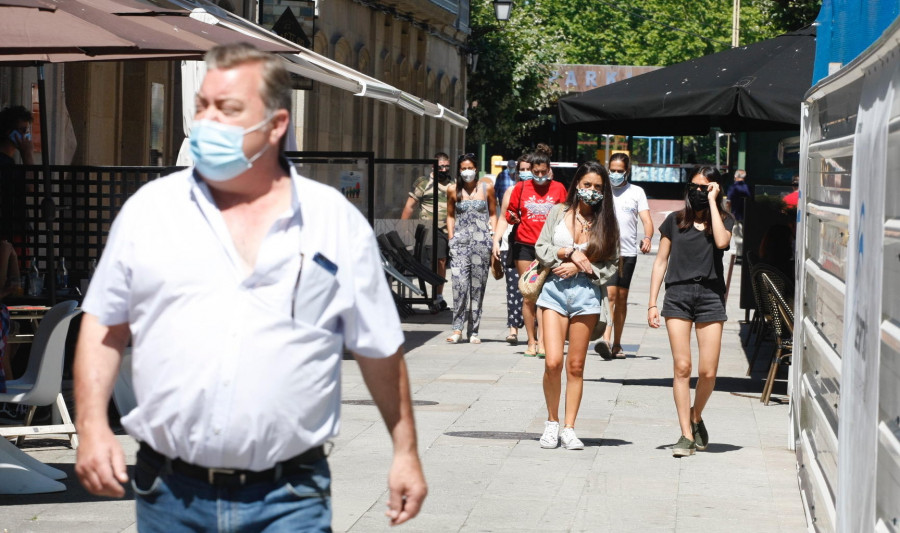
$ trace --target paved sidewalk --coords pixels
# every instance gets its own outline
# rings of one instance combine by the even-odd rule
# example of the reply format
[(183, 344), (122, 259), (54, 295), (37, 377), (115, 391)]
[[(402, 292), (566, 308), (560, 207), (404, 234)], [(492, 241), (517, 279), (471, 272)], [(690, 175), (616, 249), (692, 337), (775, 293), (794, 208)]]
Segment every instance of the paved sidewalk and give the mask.
[[(712, 441), (708, 450), (684, 459), (674, 459), (669, 448), (680, 434), (671, 393), (671, 357), (664, 327), (653, 331), (644, 325), (652, 255), (638, 258), (623, 345), (629, 354), (627, 360), (604, 361), (591, 350), (586, 366), (584, 395), (577, 422), (578, 436), (587, 444), (584, 451), (544, 450), (537, 444), (546, 415), (541, 387), (543, 360), (523, 357), (525, 342), (514, 348), (506, 344), (504, 283), (489, 280), (480, 344), (446, 345), (450, 314), (419, 314), (405, 323), (420, 448), (431, 492), (421, 515), (401, 530), (429, 532), (482, 531), (664, 531), (705, 532), (770, 531), (798, 532), (807, 530), (796, 479), (795, 454), (787, 449), (788, 410), (782, 381), (769, 407), (758, 402), (765, 366), (760, 364), (752, 379), (744, 377), (747, 362), (738, 334), (743, 311), (738, 308), (737, 290), (731, 293), (717, 387), (704, 414)], [(343, 363), (343, 427), (331, 456), (334, 479), (334, 525), (335, 531), (372, 532), (389, 530), (384, 514), (390, 440), (352, 359)], [(133, 502), (91, 498), (70, 478), (65, 494), (0, 498), (0, 532), (54, 531), (61, 532), (134, 531)], [(44, 439), (26, 448), (33, 456), (70, 472), (75, 453), (60, 440)], [(134, 442), (122, 435), (133, 463)], [(732, 287), (740, 285), (740, 269), (736, 267)]]

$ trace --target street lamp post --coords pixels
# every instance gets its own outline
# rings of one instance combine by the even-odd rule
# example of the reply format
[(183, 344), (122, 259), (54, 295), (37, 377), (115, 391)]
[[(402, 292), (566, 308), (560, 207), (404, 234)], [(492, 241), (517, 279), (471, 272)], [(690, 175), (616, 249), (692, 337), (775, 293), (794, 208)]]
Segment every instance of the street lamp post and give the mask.
[(510, 17), (513, 0), (493, 0), (493, 5), (496, 17), (498, 21), (508, 21)]

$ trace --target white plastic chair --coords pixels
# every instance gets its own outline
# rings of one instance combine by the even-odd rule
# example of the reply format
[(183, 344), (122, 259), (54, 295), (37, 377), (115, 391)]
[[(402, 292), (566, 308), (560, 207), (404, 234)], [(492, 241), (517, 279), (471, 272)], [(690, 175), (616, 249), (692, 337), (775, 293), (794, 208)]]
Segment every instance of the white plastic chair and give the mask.
[[(26, 415), (25, 426), (0, 427), (0, 436), (5, 437), (18, 436), (16, 445), (21, 445), (26, 435), (65, 434), (69, 436), (73, 449), (78, 445), (75, 429), (61, 393), (62, 377), (65, 349), (65, 344), (70, 322), (81, 310), (76, 310), (77, 302), (70, 300), (55, 305), (42, 319), (34, 338), (25, 375), (18, 379), (7, 381), (7, 393), (0, 393), (0, 401), (25, 404), (33, 406)], [(30, 425), (36, 406), (52, 405), (55, 401), (63, 424), (38, 426)]]

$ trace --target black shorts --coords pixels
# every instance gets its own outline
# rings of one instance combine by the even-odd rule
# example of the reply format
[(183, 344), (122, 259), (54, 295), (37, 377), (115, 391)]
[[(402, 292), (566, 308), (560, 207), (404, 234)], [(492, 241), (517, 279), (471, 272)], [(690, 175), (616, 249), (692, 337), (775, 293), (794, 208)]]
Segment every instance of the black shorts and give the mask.
[(608, 286), (613, 287), (618, 287), (626, 289), (630, 289), (630, 287), (636, 265), (637, 256), (624, 256), (622, 259), (622, 273), (621, 277), (617, 271), (608, 282)]
[(661, 314), (664, 318), (680, 318), (690, 320), (696, 323), (702, 323), (726, 321), (727, 317), (725, 306), (724, 285), (717, 280), (702, 280), (667, 284)]
[(536, 258), (535, 246), (517, 242), (512, 245), (512, 261), (526, 261), (530, 262), (535, 260)]
[(437, 249), (437, 259), (439, 260), (448, 258), (449, 252), (449, 246), (447, 234), (440, 230), (436, 234), (435, 244)]

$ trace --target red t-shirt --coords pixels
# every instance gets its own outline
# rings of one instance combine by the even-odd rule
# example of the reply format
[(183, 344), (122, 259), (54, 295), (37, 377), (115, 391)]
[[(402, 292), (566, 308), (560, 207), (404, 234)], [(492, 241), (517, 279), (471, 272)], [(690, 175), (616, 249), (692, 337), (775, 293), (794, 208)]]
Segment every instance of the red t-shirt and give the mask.
[(536, 187), (532, 180), (517, 182), (510, 196), (509, 208), (506, 214), (507, 220), (511, 224), (509, 212), (519, 215), (520, 222), (516, 231), (516, 242), (529, 245), (535, 245), (551, 208), (555, 205), (565, 201), (567, 194), (565, 187), (559, 182), (554, 180), (543, 186)]
[(798, 204), (799, 196), (799, 191), (793, 191), (785, 196), (783, 199), (784, 204), (789, 208), (796, 209)]

